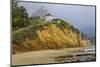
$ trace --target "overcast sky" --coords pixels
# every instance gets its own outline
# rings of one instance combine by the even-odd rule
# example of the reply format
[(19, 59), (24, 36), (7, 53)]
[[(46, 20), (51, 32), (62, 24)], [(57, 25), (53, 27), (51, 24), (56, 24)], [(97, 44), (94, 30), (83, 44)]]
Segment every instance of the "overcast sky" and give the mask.
[(54, 16), (58, 18), (61, 18), (67, 21), (73, 25), (77, 28), (79, 28), (81, 31), (81, 29), (85, 29), (90, 30), (88, 29), (93, 29), (94, 32), (95, 26), (95, 7), (93, 6), (86, 6), (72, 5), (67, 5), (57, 4), (53, 4), (39, 3), (35, 3), (31, 2), (33, 3), (29, 2), (21, 2), (18, 4), (23, 6), (27, 9), (27, 13), (28, 12), (30, 16), (34, 13), (33, 12), (40, 8), (42, 6), (43, 6)]

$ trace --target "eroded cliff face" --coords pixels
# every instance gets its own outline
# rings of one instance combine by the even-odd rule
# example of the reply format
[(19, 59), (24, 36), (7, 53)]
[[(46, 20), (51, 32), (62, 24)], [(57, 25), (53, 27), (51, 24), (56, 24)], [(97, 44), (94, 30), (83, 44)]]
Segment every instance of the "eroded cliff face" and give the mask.
[[(14, 53), (18, 52), (19, 51), (23, 51), (21, 52), (26, 51), (31, 51), (38, 50), (53, 49), (59, 49), (63, 48), (76, 47), (86, 47), (91, 45), (89, 41), (90, 40), (82, 40), (81, 34), (74, 31), (74, 33), (72, 29), (69, 28), (71, 27), (65, 27), (67, 28), (62, 27), (57, 24), (56, 24), (50, 23), (52, 24), (41, 26), (36, 30), (34, 31), (35, 28), (25, 29), (27, 30), (31, 30), (26, 32), (30, 33), (27, 35), (28, 36), (23, 39), (25, 40), (18, 40), (16, 41), (19, 43), (13, 42), (12, 48)], [(19, 39), (21, 38), (20, 35), (22, 33), (19, 33), (17, 37), (18, 38), (19, 36)], [(35, 36), (37, 37), (34, 37), (33, 33), (31, 31), (35, 32)], [(23, 34), (22, 36), (24, 37)], [(30, 35), (31, 33), (31, 37)]]

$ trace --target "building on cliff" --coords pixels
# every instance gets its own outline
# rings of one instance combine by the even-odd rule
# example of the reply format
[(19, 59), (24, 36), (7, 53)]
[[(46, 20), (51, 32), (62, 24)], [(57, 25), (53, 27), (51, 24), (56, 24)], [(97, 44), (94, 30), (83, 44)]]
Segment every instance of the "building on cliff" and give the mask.
[(51, 22), (54, 18), (53, 15), (52, 15), (49, 13), (45, 15), (45, 21)]

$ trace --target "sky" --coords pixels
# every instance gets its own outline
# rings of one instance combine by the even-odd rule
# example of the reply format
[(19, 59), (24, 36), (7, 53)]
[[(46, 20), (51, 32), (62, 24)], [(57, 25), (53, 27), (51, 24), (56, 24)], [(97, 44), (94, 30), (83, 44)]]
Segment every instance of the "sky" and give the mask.
[(24, 6), (26, 9), (29, 15), (29, 16), (33, 15), (34, 12), (41, 7), (43, 7), (49, 11), (47, 12), (50, 12), (54, 17), (64, 19), (64, 20), (69, 22), (69, 23), (73, 25), (77, 28), (81, 30), (83, 33), (85, 30), (85, 33), (90, 32), (90, 34), (96, 33), (95, 32), (95, 7), (93, 6), (83, 6), (75, 5), (71, 5), (65, 4), (67, 5), (61, 4), (52, 4), (40, 3), (26, 2), (19, 2), (19, 5)]

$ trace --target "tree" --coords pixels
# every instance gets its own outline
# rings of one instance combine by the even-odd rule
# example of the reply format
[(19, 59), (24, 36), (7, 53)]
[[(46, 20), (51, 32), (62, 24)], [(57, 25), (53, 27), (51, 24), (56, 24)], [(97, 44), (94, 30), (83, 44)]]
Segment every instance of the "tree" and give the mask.
[(87, 39), (86, 33), (85, 35), (82, 31), (81, 35), (82, 39)]
[(28, 18), (28, 14), (26, 10), (23, 6), (19, 6), (18, 3), (18, 1), (14, 0), (12, 2), (12, 24), (13, 30), (14, 30), (24, 27), (28, 26), (29, 24)]
[(75, 30), (77, 35), (77, 40), (80, 47), (80, 31), (76, 28)]
[(47, 8), (46, 10), (44, 6), (41, 6), (40, 8), (33, 13), (33, 17), (39, 16), (40, 18), (44, 20), (45, 19), (45, 15), (49, 13), (47, 10)]
[(34, 25), (36, 25), (41, 24), (41, 20), (39, 16), (37, 16), (33, 18)]

